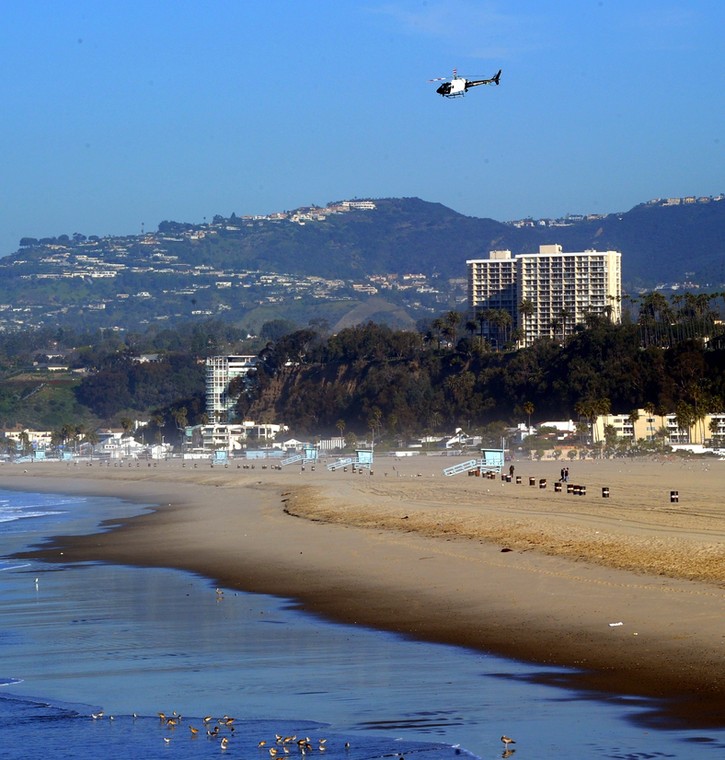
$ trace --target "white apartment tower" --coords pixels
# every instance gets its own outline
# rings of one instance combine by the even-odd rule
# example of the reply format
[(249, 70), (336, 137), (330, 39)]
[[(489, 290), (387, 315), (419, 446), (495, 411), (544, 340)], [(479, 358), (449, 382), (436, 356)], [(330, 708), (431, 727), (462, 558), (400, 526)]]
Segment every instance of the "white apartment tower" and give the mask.
[(237, 397), (228, 395), (229, 382), (236, 377), (244, 377), (256, 365), (257, 357), (253, 355), (233, 355), (231, 356), (218, 356), (208, 357), (206, 361), (206, 412), (210, 423), (226, 423), (231, 421)]
[(562, 339), (573, 333), (576, 325), (583, 324), (588, 314), (606, 316), (617, 324), (621, 319), (621, 253), (612, 251), (563, 252), (561, 245), (541, 245), (538, 253), (522, 254), (512, 257), (510, 251), (491, 251), (488, 259), (467, 260), (469, 285), (469, 309), (473, 319), (483, 319), (483, 334), (490, 339), (501, 337), (500, 318), (498, 327), (485, 318), (487, 312), (506, 312), (509, 316), (509, 334), (517, 330), (519, 346), (529, 346), (538, 338)]

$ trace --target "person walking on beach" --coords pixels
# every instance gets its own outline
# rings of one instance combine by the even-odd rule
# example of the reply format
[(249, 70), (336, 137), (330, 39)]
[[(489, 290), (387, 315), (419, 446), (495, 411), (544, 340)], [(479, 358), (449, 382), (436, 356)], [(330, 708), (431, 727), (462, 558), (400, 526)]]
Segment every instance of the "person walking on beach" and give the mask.
[(567, 468), (562, 467), (560, 471), (560, 482), (564, 482), (565, 481), (566, 469)]
[(515, 469), (515, 467), (512, 463), (509, 468), (509, 475), (513, 480)]
[(568, 483), (569, 479), (569, 468), (565, 467), (562, 472), (563, 472), (563, 481)]

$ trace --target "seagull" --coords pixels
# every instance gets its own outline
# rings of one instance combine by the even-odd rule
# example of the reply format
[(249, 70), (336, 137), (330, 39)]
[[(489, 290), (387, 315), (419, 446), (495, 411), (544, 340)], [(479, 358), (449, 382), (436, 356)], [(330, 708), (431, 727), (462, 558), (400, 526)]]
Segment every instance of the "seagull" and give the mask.
[(228, 746), (229, 740), (227, 737), (222, 737), (220, 745), (222, 750), (226, 750)]
[(512, 744), (516, 743), (515, 740), (505, 735), (501, 735), (501, 740), (504, 744), (507, 749), (511, 743)]

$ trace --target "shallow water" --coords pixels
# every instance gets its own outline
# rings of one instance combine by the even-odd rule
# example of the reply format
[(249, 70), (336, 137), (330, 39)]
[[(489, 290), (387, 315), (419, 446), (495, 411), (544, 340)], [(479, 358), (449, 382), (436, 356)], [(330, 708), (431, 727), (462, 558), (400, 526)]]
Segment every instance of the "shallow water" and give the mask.
[[(482, 758), (502, 757), (501, 733), (515, 737), (515, 758), (680, 758), (725, 756), (725, 731), (667, 731), (647, 729), (633, 720), (648, 705), (615, 696), (583, 695), (541, 683), (561, 673), (458, 648), (419, 642), (354, 626), (335, 625), (299, 611), (289, 600), (230, 591), (218, 595), (209, 581), (180, 571), (96, 565), (63, 566), (0, 560), (2, 611), (0, 619), (0, 679), (21, 681), (0, 689), (0, 722), (4, 727), (0, 757), (45, 757), (175, 757), (220, 753), (218, 738), (193, 737), (184, 724), (167, 734), (156, 713), (182, 713), (193, 726), (200, 715), (231, 715), (248, 723), (237, 729), (227, 755), (269, 760), (268, 750), (256, 748), (260, 739), (274, 740), (274, 733), (319, 735), (317, 723), (329, 740), (325, 757), (337, 760), (353, 750), (354, 759), (398, 754), (451, 755), (456, 744)], [(142, 508), (112, 499), (65, 498), (8, 492), (0, 495), (0, 520), (11, 511), (15, 519), (0, 523), (0, 557), (50, 534), (90, 532), (100, 520), (138, 512)], [(51, 704), (46, 709), (26, 700), (32, 696)], [(106, 716), (94, 721), (89, 714), (103, 707)], [(84, 705), (67, 709), (65, 703)]]

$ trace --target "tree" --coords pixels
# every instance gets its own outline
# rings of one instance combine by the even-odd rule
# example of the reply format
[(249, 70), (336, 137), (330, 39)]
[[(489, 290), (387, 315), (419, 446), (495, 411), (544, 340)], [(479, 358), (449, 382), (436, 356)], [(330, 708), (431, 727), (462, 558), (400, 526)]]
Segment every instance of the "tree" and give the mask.
[(528, 425), (529, 431), (531, 428), (531, 417), (535, 410), (534, 404), (530, 401), (526, 401), (522, 406), (522, 408), (528, 419)]
[(343, 419), (338, 419), (336, 423), (336, 427), (338, 430), (340, 438), (343, 438), (343, 443), (344, 441), (344, 432), (346, 425), (345, 420)]

